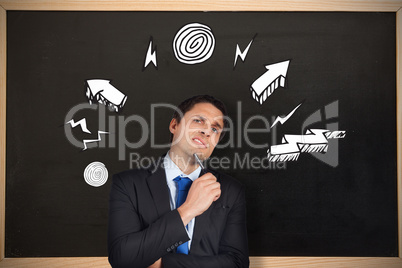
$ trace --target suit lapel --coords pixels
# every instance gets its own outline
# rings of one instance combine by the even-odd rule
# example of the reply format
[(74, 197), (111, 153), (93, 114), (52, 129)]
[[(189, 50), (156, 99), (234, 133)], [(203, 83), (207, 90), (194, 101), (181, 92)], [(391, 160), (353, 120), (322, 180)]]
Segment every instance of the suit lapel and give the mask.
[[(158, 166), (155, 170), (147, 179), (147, 183), (157, 210), (159, 217), (171, 211), (170, 204), (170, 196), (169, 189), (166, 182), (166, 174), (164, 168), (162, 167), (163, 157), (159, 162)], [(194, 230), (193, 237), (193, 242), (190, 251), (197, 252), (199, 245), (199, 241), (201, 240), (204, 233), (209, 227), (210, 216), (209, 216), (215, 204), (213, 202), (209, 209), (202, 214), (196, 217)], [(219, 175), (213, 171), (207, 170), (207, 172), (213, 173), (217, 178), (218, 182), (220, 182)], [(200, 176), (204, 175), (205, 171), (201, 171)]]
[(163, 215), (170, 211), (171, 211), (170, 204), (169, 188), (168, 188), (166, 180), (166, 174), (164, 169), (162, 166), (163, 158), (161, 158), (157, 167), (155, 170), (147, 180), (148, 186), (152, 196), (157, 211), (159, 216)]

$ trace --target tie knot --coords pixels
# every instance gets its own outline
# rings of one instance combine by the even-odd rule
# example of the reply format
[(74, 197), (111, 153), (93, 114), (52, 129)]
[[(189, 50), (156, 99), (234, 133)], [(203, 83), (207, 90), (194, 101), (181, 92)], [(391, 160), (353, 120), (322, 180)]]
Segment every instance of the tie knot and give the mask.
[(178, 184), (178, 187), (179, 191), (188, 191), (190, 189), (192, 182), (192, 180), (186, 177), (183, 177), (179, 176), (174, 179)]

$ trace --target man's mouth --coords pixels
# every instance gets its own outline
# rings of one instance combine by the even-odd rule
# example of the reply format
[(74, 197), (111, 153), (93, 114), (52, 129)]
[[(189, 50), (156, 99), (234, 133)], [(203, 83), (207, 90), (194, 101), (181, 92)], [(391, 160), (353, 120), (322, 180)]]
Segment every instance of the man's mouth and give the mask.
[(208, 148), (207, 147), (206, 143), (201, 139), (199, 138), (193, 138), (192, 140), (197, 144), (203, 146), (204, 148)]

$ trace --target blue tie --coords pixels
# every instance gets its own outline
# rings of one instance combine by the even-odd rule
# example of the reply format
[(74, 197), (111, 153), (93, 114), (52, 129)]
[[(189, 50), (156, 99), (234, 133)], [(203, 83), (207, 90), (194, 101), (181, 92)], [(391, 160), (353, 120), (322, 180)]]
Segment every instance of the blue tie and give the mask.
[[(178, 193), (176, 203), (176, 208), (180, 207), (185, 201), (187, 197), (187, 195), (192, 183), (192, 180), (186, 177), (184, 177), (178, 176), (173, 180), (177, 182), (178, 186)], [(188, 254), (188, 241), (177, 247), (176, 252), (177, 253)], [(186, 228), (188, 228), (187, 225)]]

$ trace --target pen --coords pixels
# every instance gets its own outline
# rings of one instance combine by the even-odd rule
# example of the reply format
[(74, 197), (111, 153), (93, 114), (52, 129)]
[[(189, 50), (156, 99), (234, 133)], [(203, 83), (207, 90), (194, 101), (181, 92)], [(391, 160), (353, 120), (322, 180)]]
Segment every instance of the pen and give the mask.
[(197, 162), (201, 168), (204, 172), (208, 172), (207, 171), (203, 165), (201, 161), (196, 153), (193, 154)]

